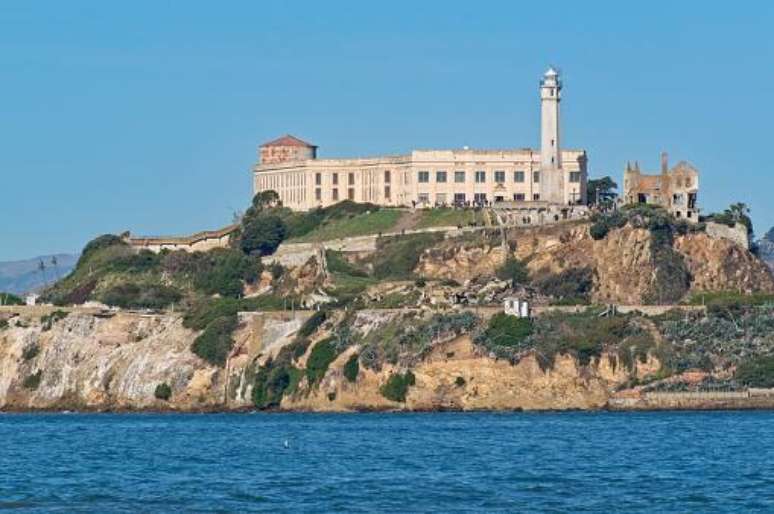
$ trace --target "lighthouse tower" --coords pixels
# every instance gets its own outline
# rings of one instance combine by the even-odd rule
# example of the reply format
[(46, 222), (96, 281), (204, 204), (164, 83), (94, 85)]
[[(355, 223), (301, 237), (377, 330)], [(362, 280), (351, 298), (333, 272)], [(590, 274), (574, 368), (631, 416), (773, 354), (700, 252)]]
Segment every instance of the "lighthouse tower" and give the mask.
[(551, 66), (545, 73), (540, 84), (541, 108), (541, 154), (540, 177), (540, 200), (555, 203), (564, 203), (564, 179), (562, 169), (560, 145), (559, 114), (559, 107), (562, 86), (558, 72)]

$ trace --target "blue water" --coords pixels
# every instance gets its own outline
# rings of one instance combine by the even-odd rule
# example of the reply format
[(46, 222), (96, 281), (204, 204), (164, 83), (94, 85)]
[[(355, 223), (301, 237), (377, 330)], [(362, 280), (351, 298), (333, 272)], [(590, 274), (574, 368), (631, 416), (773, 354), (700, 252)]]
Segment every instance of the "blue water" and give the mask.
[(357, 512), (398, 511), (486, 512), (490, 511), (709, 512), (774, 511), (774, 412), (590, 413), (450, 413), (325, 415), (321, 414), (126, 415), (98, 414), (0, 414), (0, 508), (34, 511), (156, 512), (183, 511)]

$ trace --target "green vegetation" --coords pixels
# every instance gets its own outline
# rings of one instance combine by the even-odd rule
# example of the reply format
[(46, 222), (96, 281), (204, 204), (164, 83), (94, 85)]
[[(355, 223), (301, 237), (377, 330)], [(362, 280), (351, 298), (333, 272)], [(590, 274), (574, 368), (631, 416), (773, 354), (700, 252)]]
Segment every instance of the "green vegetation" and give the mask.
[(292, 393), (296, 388), (301, 378), (303, 372), (292, 366), (288, 365), (273, 365), (270, 361), (265, 367), (261, 367), (256, 375), (253, 391), (253, 401), (256, 407), (260, 409), (264, 409), (278, 406), (282, 399), (283, 395)]
[(509, 255), (501, 266), (495, 272), (496, 276), (501, 280), (505, 280), (510, 281), (512, 285), (525, 284), (530, 279), (526, 265), (521, 261), (512, 256)]
[(297, 336), (303, 338), (308, 337), (314, 333), (326, 320), (328, 317), (328, 312), (325, 310), (320, 310), (315, 312), (312, 316), (308, 318), (297, 332)]
[(232, 335), (238, 324), (237, 318), (234, 314), (233, 316), (223, 316), (216, 318), (208, 324), (202, 333), (194, 341), (191, 348), (193, 353), (200, 357), (211, 364), (218, 366), (223, 366), (234, 343)]
[(55, 310), (49, 314), (41, 316), (40, 320), (42, 327), (42, 331), (49, 331), (56, 322), (65, 318), (68, 316), (68, 312), (60, 310)]
[(569, 305), (588, 304), (589, 302), (593, 284), (593, 270), (587, 266), (580, 268), (569, 268), (558, 274), (549, 275), (533, 281), (533, 285), (539, 289), (542, 293), (554, 297), (555, 300), (553, 304)]
[(172, 394), (172, 390), (170, 386), (166, 383), (162, 383), (157, 385), (154, 392), (154, 397), (159, 400), (168, 401)]
[(0, 306), (13, 305), (24, 305), (25, 303), (23, 299), (13, 294), (5, 292), (0, 292)]
[(484, 223), (482, 211), (473, 209), (465, 209), (446, 207), (441, 208), (423, 209), (420, 211), (420, 216), (414, 228), (418, 229), (445, 226), (453, 226), (460, 227), (476, 225), (481, 225)]
[(329, 273), (339, 273), (355, 277), (367, 277), (368, 275), (366, 271), (352, 264), (343, 256), (342, 252), (331, 250), (326, 250), (326, 260)]
[(352, 354), (346, 362), (343, 369), (343, 373), (345, 377), (350, 383), (356, 383), (359, 372), (359, 354)]
[(609, 175), (598, 179), (589, 179), (587, 183), (587, 205), (599, 205), (603, 207), (611, 207), (617, 196), (618, 196), (616, 192), (618, 186)]
[(0, 330), (3, 330), (9, 327), (9, 323), (7, 319), (0, 319)]
[(500, 312), (491, 317), (487, 327), (483, 334), (487, 346), (492, 349), (499, 348), (507, 348), (516, 347), (522, 344), (525, 339), (533, 333), (533, 326), (531, 320), (527, 318), (520, 318)]
[(458, 376), (455, 380), (455, 385), (458, 387), (464, 387), (466, 384), (466, 380), (463, 378), (465, 377)]
[(734, 227), (738, 223), (740, 223), (746, 227), (748, 235), (752, 238), (753, 234), (753, 225), (750, 216), (750, 208), (744, 203), (735, 203), (730, 206), (721, 213), (714, 213), (704, 217), (704, 221), (712, 221), (724, 224), (730, 227)]
[(150, 284), (124, 283), (112, 287), (104, 292), (101, 296), (101, 299), (105, 304), (128, 309), (152, 309), (159, 310), (164, 309), (178, 302), (182, 299), (182, 294), (178, 289), (159, 284)]
[(405, 374), (397, 373), (391, 375), (388, 380), (380, 389), (380, 393), (386, 398), (393, 401), (402, 403), (405, 402), (408, 389), (415, 384), (415, 376), (410, 370), (405, 372)]
[(25, 348), (22, 353), (22, 357), (24, 361), (28, 361), (34, 359), (39, 353), (39, 347), (36, 343), (32, 343)]
[(353, 215), (349, 217), (342, 217), (330, 219), (320, 223), (316, 228), (303, 235), (293, 238), (289, 242), (320, 242), (349, 237), (353, 237), (376, 234), (388, 231), (394, 227), (403, 214), (401, 210), (378, 207), (374, 210)]
[(315, 344), (312, 349), (306, 364), (306, 375), (310, 384), (318, 383), (324, 376), (327, 371), (330, 364), (336, 358), (337, 352), (337, 348), (336, 341), (332, 338), (327, 338)]
[(287, 234), (287, 228), (283, 220), (278, 216), (261, 212), (253, 217), (247, 218), (243, 221), (240, 232), (239, 241), (239, 247), (245, 254), (262, 256), (272, 254), (282, 242), (285, 238)]
[(377, 250), (372, 258), (373, 276), (378, 279), (387, 279), (400, 280), (414, 278), (413, 271), (419, 261), (421, 254), (429, 247), (443, 239), (443, 234), (426, 233), (381, 238), (377, 243)]
[(28, 376), (23, 380), (22, 385), (25, 389), (36, 390), (39, 386), (42, 380), (42, 370), (38, 370), (37, 372)]
[(774, 355), (767, 355), (747, 360), (741, 363), (737, 368), (734, 376), (735, 380), (741, 384), (751, 387), (770, 388), (774, 387)]
[(242, 297), (243, 283), (251, 284), (257, 281), (263, 268), (260, 260), (230, 249), (216, 249), (204, 254), (195, 254), (198, 261), (195, 265), (195, 272), (193, 280), (194, 287), (198, 290), (210, 295), (216, 294), (234, 298)]

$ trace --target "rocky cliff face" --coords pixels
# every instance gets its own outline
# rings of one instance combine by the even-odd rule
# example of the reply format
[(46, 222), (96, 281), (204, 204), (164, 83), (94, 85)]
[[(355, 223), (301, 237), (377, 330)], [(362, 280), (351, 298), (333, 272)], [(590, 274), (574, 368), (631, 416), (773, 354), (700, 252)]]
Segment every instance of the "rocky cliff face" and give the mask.
[[(612, 230), (604, 239), (595, 240), (590, 236), (588, 224), (515, 229), (507, 234), (508, 251), (501, 244), (491, 243), (472, 244), (451, 239), (425, 253), (421, 259), (417, 271), (428, 278), (454, 278), (461, 280), (490, 275), (503, 263), (509, 251), (516, 257), (526, 263), (530, 273), (537, 276), (560, 273), (571, 268), (592, 268), (594, 275), (593, 300), (599, 302), (611, 302), (623, 304), (641, 304), (654, 286), (657, 272), (657, 267), (651, 234), (647, 229), (628, 227)], [(672, 248), (683, 258), (690, 278), (689, 292), (720, 290), (751, 292), (774, 292), (774, 281), (768, 267), (745, 248), (725, 238), (714, 238), (699, 232), (676, 237)]]
[[(236, 346), (224, 369), (211, 366), (189, 351), (195, 333), (183, 327), (180, 316), (120, 313), (108, 318), (86, 313), (72, 313), (47, 329), (38, 319), (15, 316), (0, 334), (0, 410), (52, 409), (119, 410), (151, 409), (191, 411), (221, 409), (225, 410), (250, 408), (256, 366), (290, 342), (305, 318), (281, 314), (247, 316), (235, 336)], [(351, 354), (361, 350), (357, 345), (349, 348), (332, 363), (320, 384), (310, 386), (304, 377), (295, 394), (283, 398), (283, 409), (331, 411), (398, 409), (417, 410), (444, 409), (586, 409), (602, 407), (616, 387), (628, 379), (630, 374), (606, 357), (581, 367), (572, 356), (560, 356), (551, 370), (543, 370), (532, 356), (514, 364), (482, 354), (466, 335), (438, 345), (413, 368), (417, 383), (409, 389), (405, 404), (388, 400), (379, 391), (396, 369), (386, 364), (379, 372), (361, 368), (354, 383), (345, 378), (342, 368)], [(638, 377), (657, 370), (658, 364), (654, 359), (638, 364)], [(172, 394), (168, 401), (154, 397), (158, 384), (169, 384)]]

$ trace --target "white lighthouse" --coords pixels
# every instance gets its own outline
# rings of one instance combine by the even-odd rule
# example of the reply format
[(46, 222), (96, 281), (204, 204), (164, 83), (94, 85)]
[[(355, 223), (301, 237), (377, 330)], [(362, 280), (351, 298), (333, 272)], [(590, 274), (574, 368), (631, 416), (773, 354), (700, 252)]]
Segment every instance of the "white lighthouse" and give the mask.
[(540, 185), (540, 200), (555, 203), (564, 203), (564, 189), (560, 145), (559, 112), (562, 85), (558, 72), (551, 66), (545, 73), (540, 84), (541, 108), (541, 150)]

